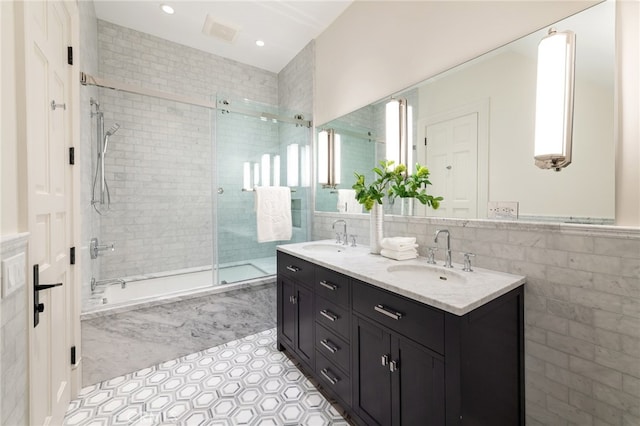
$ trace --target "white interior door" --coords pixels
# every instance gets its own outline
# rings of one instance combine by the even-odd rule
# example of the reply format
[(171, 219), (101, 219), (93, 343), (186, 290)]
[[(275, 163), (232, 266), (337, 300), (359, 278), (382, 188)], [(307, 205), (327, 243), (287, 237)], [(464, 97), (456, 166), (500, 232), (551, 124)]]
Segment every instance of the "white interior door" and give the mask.
[(478, 113), (471, 113), (462, 116), (442, 121), (425, 126), (426, 144), (423, 162), (429, 169), (431, 173), (430, 180), (432, 184), (430, 191), (431, 195), (444, 197), (438, 210), (429, 211), (429, 216), (465, 218), (477, 218), (478, 202), (478, 162), (477, 158), (478, 148)]
[[(71, 366), (69, 360), (71, 336), (71, 290), (74, 284), (70, 269), (69, 250), (72, 244), (71, 213), (72, 180), (67, 151), (71, 140), (70, 98), (70, 71), (67, 61), (67, 48), (70, 44), (71, 19), (63, 2), (45, 1), (22, 2), (25, 49), (27, 168), (28, 202), (28, 227), (31, 234), (29, 245), (29, 264), (39, 266), (39, 284), (63, 283), (61, 286), (39, 291), (39, 301), (43, 306), (38, 325), (34, 327), (34, 315), (30, 315), (30, 425), (61, 424), (71, 396)], [(29, 290), (29, 311), (34, 312), (34, 292)], [(30, 267), (30, 288), (34, 285), (34, 270)]]

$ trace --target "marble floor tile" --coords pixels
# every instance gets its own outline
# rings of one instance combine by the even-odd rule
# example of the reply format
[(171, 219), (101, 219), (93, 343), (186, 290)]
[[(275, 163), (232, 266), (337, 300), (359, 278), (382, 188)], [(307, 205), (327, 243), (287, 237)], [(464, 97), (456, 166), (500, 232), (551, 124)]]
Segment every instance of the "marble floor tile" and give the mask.
[(290, 425), (330, 425), (341, 426), (349, 424), (285, 355), (276, 349), (276, 329), (274, 328), (253, 335), (121, 376), (82, 389), (78, 398), (70, 403), (63, 426), (114, 425)]
[(82, 321), (83, 387), (100, 382), (172, 359), (231, 341), (275, 327), (276, 323), (276, 287), (274, 282), (263, 286), (252, 287), (131, 311), (89, 319)]

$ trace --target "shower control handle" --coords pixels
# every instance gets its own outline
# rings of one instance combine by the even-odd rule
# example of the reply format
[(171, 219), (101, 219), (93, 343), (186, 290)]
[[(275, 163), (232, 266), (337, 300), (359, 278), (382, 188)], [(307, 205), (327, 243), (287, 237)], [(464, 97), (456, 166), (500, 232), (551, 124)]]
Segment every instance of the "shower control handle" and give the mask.
[(108, 244), (104, 245), (99, 245), (98, 243), (98, 239), (94, 237), (95, 238), (91, 238), (89, 252), (90, 250), (90, 258), (92, 259), (96, 259), (101, 251), (112, 250), (110, 251), (115, 251), (115, 243)]

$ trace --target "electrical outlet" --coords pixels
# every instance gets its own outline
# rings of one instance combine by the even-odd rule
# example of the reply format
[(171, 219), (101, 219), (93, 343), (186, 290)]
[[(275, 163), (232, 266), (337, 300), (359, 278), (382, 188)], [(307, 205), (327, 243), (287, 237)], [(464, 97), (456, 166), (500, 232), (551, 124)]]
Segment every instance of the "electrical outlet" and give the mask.
[(26, 283), (26, 258), (25, 253), (18, 253), (20, 254), (2, 260), (1, 265), (2, 279), (2, 297), (5, 298)]
[(518, 218), (519, 202), (502, 202), (498, 202), (498, 218), (503, 219), (510, 220), (508, 219), (514, 220)]
[(496, 219), (499, 213), (498, 202), (495, 202), (491, 201), (489, 202), (488, 203), (488, 213), (487, 217), (490, 219)]

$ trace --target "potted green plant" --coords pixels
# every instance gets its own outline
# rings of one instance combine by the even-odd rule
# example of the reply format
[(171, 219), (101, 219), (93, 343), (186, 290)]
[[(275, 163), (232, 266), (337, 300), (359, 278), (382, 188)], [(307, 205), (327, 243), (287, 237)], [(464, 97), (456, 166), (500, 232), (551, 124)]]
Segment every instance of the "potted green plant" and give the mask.
[(352, 187), (356, 192), (356, 198), (360, 204), (364, 205), (365, 209), (371, 212), (370, 223), (370, 245), (372, 253), (379, 253), (382, 236), (383, 221), (382, 204), (385, 197), (392, 202), (394, 198), (413, 198), (434, 209), (438, 208), (444, 197), (435, 197), (427, 193), (426, 189), (427, 185), (431, 185), (429, 178), (430, 173), (427, 167), (416, 164), (414, 173), (406, 174), (407, 168), (402, 163), (394, 167), (394, 161), (384, 160), (380, 162), (380, 167), (374, 167), (373, 170), (377, 177), (371, 184), (367, 184), (364, 175), (355, 172), (356, 182)]

